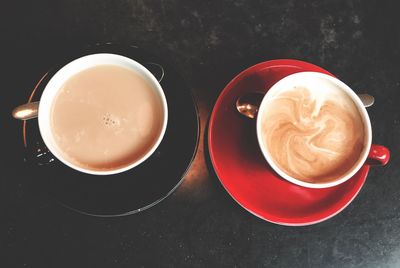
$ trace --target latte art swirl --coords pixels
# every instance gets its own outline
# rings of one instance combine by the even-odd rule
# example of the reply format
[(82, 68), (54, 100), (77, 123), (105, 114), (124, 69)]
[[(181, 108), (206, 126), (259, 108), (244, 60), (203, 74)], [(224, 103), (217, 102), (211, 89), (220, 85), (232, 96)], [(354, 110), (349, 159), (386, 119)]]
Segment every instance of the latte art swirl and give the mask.
[(356, 164), (362, 152), (364, 144), (364, 126), (360, 113), (352, 99), (344, 92), (340, 90), (326, 91), (319, 89), (311, 89), (303, 87), (294, 87), (287, 90), (281, 91), (270, 98), (262, 115), (262, 139), (274, 163), (283, 171), (290, 176), (299, 180), (312, 183), (327, 182), (332, 181), (344, 175)]

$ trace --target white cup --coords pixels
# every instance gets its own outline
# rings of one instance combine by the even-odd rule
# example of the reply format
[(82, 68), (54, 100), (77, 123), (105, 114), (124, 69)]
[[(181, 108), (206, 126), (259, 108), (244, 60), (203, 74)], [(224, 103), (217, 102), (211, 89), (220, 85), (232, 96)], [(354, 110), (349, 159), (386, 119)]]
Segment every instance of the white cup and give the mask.
[[(40, 132), (42, 138), (45, 144), (52, 154), (59, 160), (66, 165), (76, 170), (93, 175), (110, 175), (120, 173), (136, 167), (150, 157), (154, 152), (161, 142), (166, 130), (168, 118), (168, 113), (167, 102), (162, 87), (152, 73), (139, 63), (129, 58), (120, 55), (105, 53), (101, 53), (84, 56), (74, 60), (57, 71), (47, 84), (42, 94), (38, 107), (38, 113), (37, 113)], [(161, 101), (163, 114), (162, 123), (162, 127), (155, 142), (142, 157), (125, 166), (110, 170), (93, 170), (84, 168), (76, 165), (64, 157), (60, 149), (57, 145), (54, 138), (50, 123), (52, 105), (58, 92), (66, 81), (74, 75), (86, 69), (100, 65), (105, 65), (105, 64), (123, 67), (131, 70), (138, 74), (150, 84), (152, 89), (157, 93)], [(35, 112), (31, 105), (23, 105), (15, 109), (13, 113), (15, 117), (21, 119), (34, 118)], [(34, 115), (23, 118), (23, 116), (30, 112)], [(24, 106), (31, 107), (31, 111), (26, 109), (20, 108)], [(20, 116), (17, 115), (19, 111)]]
[[(257, 137), (260, 148), (265, 158), (274, 171), (278, 173), (283, 178), (293, 183), (304, 187), (315, 188), (325, 188), (338, 185), (348, 180), (358, 172), (365, 162), (370, 151), (372, 139), (371, 123), (367, 112), (361, 100), (351, 88), (338, 79), (328, 75), (316, 72), (300, 72), (287, 76), (280, 80), (271, 87), (265, 95), (260, 105), (257, 118)], [(364, 146), (357, 162), (345, 175), (333, 181), (318, 183), (311, 183), (300, 180), (288, 175), (277, 166), (263, 141), (262, 128), (263, 114), (270, 99), (279, 91), (298, 86), (307, 88), (322, 80), (331, 84), (346, 93), (353, 101), (358, 109), (364, 124), (364, 129), (359, 131), (364, 131)]]

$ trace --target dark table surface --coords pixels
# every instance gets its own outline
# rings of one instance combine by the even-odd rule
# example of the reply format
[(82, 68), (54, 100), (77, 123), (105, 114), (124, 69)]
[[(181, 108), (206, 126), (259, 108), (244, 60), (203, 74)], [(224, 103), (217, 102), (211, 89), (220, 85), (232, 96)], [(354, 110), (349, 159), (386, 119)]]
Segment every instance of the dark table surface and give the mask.
[[(142, 1), (72, 0), (50, 1), (3, 1), (0, 8), (1, 95), (1, 164), (0, 267), (272, 267), (400, 267), (400, 160), (399, 156), (400, 118), (400, 19), (397, 1), (326, 0), (302, 1), (287, 0), (277, 1), (182, 1), (176, 0)], [(227, 82), (244, 68), (265, 60), (281, 58), (293, 58), (312, 62), (332, 72), (358, 92), (368, 92), (376, 97), (376, 104), (368, 110), (372, 121), (374, 143), (386, 145), (392, 152), (391, 162), (385, 167), (372, 169), (365, 184), (357, 198), (340, 214), (322, 223), (305, 227), (283, 227), (266, 222), (245, 211), (224, 191), (215, 175), (207, 169), (202, 138), (194, 164), (180, 187), (171, 196), (151, 209), (132, 216), (105, 219), (86, 216), (67, 210), (31, 188), (35, 178), (31, 178), (21, 162), (20, 123), (10, 119), (10, 111), (15, 105), (25, 102), (35, 80), (47, 68), (48, 52), (65, 49), (71, 44), (86, 44), (109, 41), (127, 44), (136, 44), (169, 57), (172, 63), (190, 85), (197, 98), (203, 134), (213, 103)]]

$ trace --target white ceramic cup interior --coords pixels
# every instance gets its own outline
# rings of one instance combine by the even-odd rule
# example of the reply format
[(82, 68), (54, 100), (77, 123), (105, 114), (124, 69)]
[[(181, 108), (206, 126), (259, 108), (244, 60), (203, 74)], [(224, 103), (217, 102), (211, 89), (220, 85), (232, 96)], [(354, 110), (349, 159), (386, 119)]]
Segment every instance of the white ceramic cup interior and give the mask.
[[(105, 53), (101, 53), (84, 56), (69, 63), (60, 69), (50, 80), (46, 86), (40, 99), (38, 114), (38, 122), (41, 135), (47, 147), (54, 156), (66, 165), (76, 170), (93, 175), (108, 175), (120, 173), (128, 170), (140, 164), (152, 155), (162, 140), (166, 130), (168, 117), (168, 113), (167, 102), (162, 87), (152, 73), (139, 63), (129, 58), (120, 55)], [(99, 65), (114, 65), (129, 69), (138, 74), (150, 84), (161, 100), (163, 113), (163, 121), (161, 130), (156, 141), (152, 147), (140, 158), (126, 166), (110, 170), (93, 170), (80, 167), (69, 161), (64, 157), (56, 143), (52, 132), (50, 123), (52, 106), (54, 100), (62, 86), (70, 77), (84, 70)]]
[[(329, 75), (316, 72), (300, 72), (285, 77), (273, 85), (268, 91), (264, 97), (260, 105), (257, 118), (257, 137), (260, 148), (265, 158), (271, 167), (283, 178), (293, 183), (304, 187), (315, 188), (324, 188), (336, 186), (346, 181), (354, 175), (362, 166), (365, 162), (368, 156), (370, 150), (372, 139), (371, 123), (367, 112), (362, 102), (352, 89), (340, 80)], [(308, 88), (322, 81), (325, 83), (327, 82), (345, 92), (353, 100), (359, 111), (364, 124), (365, 139), (364, 140), (364, 146), (360, 157), (356, 164), (343, 176), (333, 181), (321, 183), (311, 183), (302, 181), (288, 175), (276, 165), (267, 148), (264, 144), (261, 131), (263, 113), (269, 100), (278, 92), (296, 86)]]

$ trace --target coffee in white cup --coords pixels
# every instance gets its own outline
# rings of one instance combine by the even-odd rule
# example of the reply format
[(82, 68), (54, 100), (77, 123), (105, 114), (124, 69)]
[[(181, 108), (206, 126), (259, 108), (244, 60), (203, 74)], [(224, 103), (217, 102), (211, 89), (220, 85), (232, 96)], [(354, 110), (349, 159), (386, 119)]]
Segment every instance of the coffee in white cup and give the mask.
[(298, 185), (315, 188), (322, 188), (337, 185), (347, 180), (359, 170), (367, 158), (371, 143), (371, 128), (368, 115), (360, 99), (349, 87), (339, 80), (331, 76), (314, 72), (302, 72), (285, 77), (270, 88), (262, 101), (257, 118), (257, 136), (263, 154), (273, 169), (284, 178)]
[[(167, 102), (163, 91), (158, 81), (144, 66), (129, 58), (114, 54), (103, 53), (84, 56), (73, 61), (61, 68), (50, 80), (43, 91), (38, 108), (38, 118), (40, 133), (46, 145), (53, 155), (65, 164), (81, 172), (97, 175), (107, 175), (119, 173), (130, 169), (145, 161), (157, 148), (165, 134), (168, 116)], [(27, 110), (17, 108), (14, 116), (22, 119)], [(18, 116), (19, 111), (23, 115)]]

